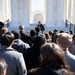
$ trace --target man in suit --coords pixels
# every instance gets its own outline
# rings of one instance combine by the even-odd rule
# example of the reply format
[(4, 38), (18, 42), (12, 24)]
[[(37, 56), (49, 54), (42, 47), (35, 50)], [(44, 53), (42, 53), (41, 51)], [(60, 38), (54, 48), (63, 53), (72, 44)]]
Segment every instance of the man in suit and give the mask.
[(31, 47), (32, 41), (33, 41), (31, 37), (24, 32), (25, 28), (23, 25), (20, 25), (19, 27), (19, 31), (21, 36), (21, 40), (26, 43), (28, 43)]
[(42, 26), (41, 21), (38, 21), (38, 25), (36, 26), (40, 27), (41, 33), (42, 31), (42, 34), (45, 29), (43, 25)]
[(4, 34), (1, 39), (2, 40), (1, 43), (2, 47), (0, 49), (0, 57), (3, 57), (5, 60), (8, 66), (7, 68), (7, 72), (6, 75), (27, 75), (26, 65), (25, 64), (24, 59), (22, 54), (18, 52), (10, 46), (12, 45), (14, 38), (14, 34), (10, 32), (8, 32)]

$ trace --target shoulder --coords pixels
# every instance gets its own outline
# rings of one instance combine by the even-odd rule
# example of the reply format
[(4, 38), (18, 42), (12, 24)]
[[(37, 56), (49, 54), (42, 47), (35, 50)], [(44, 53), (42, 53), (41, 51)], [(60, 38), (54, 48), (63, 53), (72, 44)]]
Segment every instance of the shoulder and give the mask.
[(24, 44), (26, 48), (30, 48), (29, 44), (28, 43), (24, 43)]
[(6, 49), (5, 54), (6, 54), (14, 58), (18, 58), (22, 56), (22, 53), (19, 52), (12, 48), (13, 49)]
[(67, 50), (65, 54), (67, 58), (68, 57), (72, 59), (75, 60), (75, 55), (74, 55)]

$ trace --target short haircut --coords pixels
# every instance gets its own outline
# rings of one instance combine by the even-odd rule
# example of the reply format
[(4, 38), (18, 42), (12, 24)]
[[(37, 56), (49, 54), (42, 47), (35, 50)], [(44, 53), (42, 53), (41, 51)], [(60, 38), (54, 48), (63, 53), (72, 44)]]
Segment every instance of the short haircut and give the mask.
[(4, 34), (7, 32), (8, 32), (8, 28), (7, 27), (3, 27), (1, 30), (1, 33)]
[(22, 25), (20, 25), (19, 28), (19, 30), (24, 30), (26, 28)]
[(31, 37), (32, 36), (35, 36), (36, 33), (35, 30), (32, 29), (30, 32)]
[(60, 33), (57, 39), (57, 40), (59, 44), (62, 48), (67, 48), (71, 46), (72, 42), (72, 36), (70, 34), (66, 33)]
[(45, 37), (43, 36), (40, 36), (36, 37), (34, 42), (34, 46), (39, 47), (43, 45), (44, 43), (45, 45)]
[(2, 72), (5, 71), (5, 70), (7, 67), (6, 61), (2, 58), (0, 56), (0, 75), (1, 75)]
[(2, 34), (1, 41), (1, 45), (6, 46), (10, 46), (13, 41), (15, 37), (13, 33), (9, 32), (5, 33), (3, 36)]
[(16, 39), (20, 39), (21, 37), (20, 33), (16, 32), (18, 31), (12, 30), (14, 31), (10, 31), (14, 34), (15, 38)]
[(38, 26), (36, 27), (35, 28), (36, 32), (39, 32), (40, 31), (40, 27)]

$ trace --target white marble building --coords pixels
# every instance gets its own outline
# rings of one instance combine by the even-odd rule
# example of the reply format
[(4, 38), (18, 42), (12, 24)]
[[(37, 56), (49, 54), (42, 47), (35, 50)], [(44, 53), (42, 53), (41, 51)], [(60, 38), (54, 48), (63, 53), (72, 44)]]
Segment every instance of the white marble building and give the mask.
[[(31, 11), (32, 12), (31, 6), (32, 4), (32, 0), (0, 0), (0, 21), (4, 22), (5, 21), (8, 19), (9, 19), (9, 26), (11, 30), (14, 29), (18, 29), (19, 25), (23, 24), (25, 27), (32, 28), (30, 27), (34, 28), (36, 26), (33, 22), (31, 25), (31, 19), (32, 15)], [(64, 30), (65, 26), (65, 19), (67, 19), (74, 24), (75, 24), (75, 14), (74, 16), (75, 12), (75, 7), (74, 9), (75, 5), (75, 0), (44, 0), (44, 14), (43, 12), (44, 16), (44, 23), (47, 28), (57, 28), (61, 29), (62, 27)]]

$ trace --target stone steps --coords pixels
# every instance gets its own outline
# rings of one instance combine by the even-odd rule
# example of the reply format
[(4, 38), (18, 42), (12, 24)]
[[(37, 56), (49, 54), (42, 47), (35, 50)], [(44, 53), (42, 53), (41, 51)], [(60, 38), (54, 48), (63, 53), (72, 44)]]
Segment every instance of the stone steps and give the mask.
[[(63, 30), (66, 32), (67, 31), (69, 31), (69, 26), (68, 28), (64, 27), (46, 27), (45, 25), (45, 31), (43, 32), (47, 32), (51, 30), (52, 32), (54, 29), (58, 29), (58, 31)], [(25, 27), (25, 32), (29, 33), (31, 29), (35, 29), (36, 25), (30, 25), (29, 27)], [(18, 30), (19, 26), (10, 26), (8, 27), (9, 31), (10, 31), (14, 30), (19, 31), (19, 28)]]

